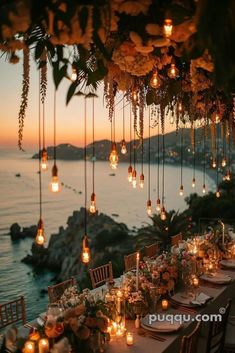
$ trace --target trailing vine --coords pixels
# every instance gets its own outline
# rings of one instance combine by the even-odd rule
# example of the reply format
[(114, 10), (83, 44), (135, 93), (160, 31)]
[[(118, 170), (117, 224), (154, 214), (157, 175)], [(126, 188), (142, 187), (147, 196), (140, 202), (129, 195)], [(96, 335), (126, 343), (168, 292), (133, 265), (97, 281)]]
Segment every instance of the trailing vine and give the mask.
[(47, 88), (47, 59), (46, 52), (44, 49), (44, 51), (41, 58), (41, 63), (43, 64), (41, 68), (40, 83), (40, 93), (42, 105), (45, 101)]
[(24, 122), (26, 113), (26, 111), (28, 104), (29, 82), (30, 65), (30, 61), (29, 48), (25, 47), (23, 51), (23, 77), (22, 84), (21, 103), (20, 108), (18, 116), (18, 145), (19, 149), (23, 151), (22, 143), (23, 137)]

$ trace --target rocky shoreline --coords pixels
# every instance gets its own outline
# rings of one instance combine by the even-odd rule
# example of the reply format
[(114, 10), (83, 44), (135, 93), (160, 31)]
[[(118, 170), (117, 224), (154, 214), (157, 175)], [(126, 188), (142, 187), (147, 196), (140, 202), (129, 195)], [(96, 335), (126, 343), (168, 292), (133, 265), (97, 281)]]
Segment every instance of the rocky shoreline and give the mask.
[[(34, 243), (32, 245), (31, 254), (27, 255), (22, 261), (38, 269), (42, 268), (54, 271), (58, 274), (56, 279), (60, 282), (73, 276), (82, 287), (89, 285), (88, 269), (81, 263), (80, 259), (82, 240), (84, 233), (84, 208), (81, 208), (80, 211), (74, 211), (72, 216), (67, 219), (67, 228), (60, 227), (58, 234), (52, 234), (47, 248), (39, 246)], [(88, 223), (87, 230), (90, 241), (90, 245), (92, 256), (92, 260), (88, 268), (95, 267), (112, 260), (114, 273), (115, 276), (119, 276), (123, 270), (123, 255), (132, 252), (134, 246), (133, 237), (125, 224), (116, 222), (110, 217), (102, 213), (94, 215), (87, 213)]]

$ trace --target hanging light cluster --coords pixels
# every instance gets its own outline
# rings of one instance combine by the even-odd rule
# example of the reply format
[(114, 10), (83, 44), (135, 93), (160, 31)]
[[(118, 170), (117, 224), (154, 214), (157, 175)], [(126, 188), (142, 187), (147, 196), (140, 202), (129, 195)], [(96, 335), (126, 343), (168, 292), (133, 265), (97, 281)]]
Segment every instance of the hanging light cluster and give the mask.
[(125, 138), (125, 114), (124, 95), (123, 98), (123, 109), (122, 107), (123, 113), (123, 138), (121, 142), (121, 152), (124, 156), (127, 152), (127, 150)]
[(152, 213), (152, 207), (150, 191), (151, 189), (151, 163), (150, 165), (151, 159), (151, 153), (150, 155), (151, 149), (151, 144), (150, 133), (151, 121), (150, 108), (149, 106), (149, 111), (148, 128), (148, 192), (147, 209), (147, 214), (150, 216)]
[(52, 169), (52, 177), (50, 185), (50, 189), (53, 193), (57, 193), (61, 191), (61, 184), (58, 177), (58, 168), (56, 162), (56, 154), (57, 150), (56, 141), (56, 90), (54, 90), (54, 148), (53, 146), (54, 154), (54, 163)]
[(119, 157), (118, 156), (117, 148), (115, 140), (115, 109), (114, 112), (113, 118), (111, 122), (111, 149), (109, 157), (110, 165), (111, 169), (116, 170), (118, 166)]
[(96, 161), (95, 152), (95, 125), (94, 110), (95, 112), (94, 103), (94, 96), (92, 99), (92, 141), (93, 139), (92, 146), (92, 190), (90, 207), (89, 209), (91, 214), (95, 214), (97, 212), (96, 203), (95, 184), (95, 159)]

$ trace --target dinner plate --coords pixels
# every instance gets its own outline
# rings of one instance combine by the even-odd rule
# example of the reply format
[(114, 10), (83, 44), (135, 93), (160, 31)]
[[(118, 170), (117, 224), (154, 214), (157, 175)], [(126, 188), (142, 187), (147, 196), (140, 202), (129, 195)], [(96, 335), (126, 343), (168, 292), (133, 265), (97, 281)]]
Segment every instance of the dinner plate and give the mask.
[(230, 283), (232, 279), (230, 276), (221, 273), (217, 273), (215, 274), (205, 274), (200, 277), (202, 280), (216, 284), (221, 284), (221, 285)]
[(195, 298), (194, 297), (193, 295), (187, 298), (185, 298), (185, 294), (184, 292), (180, 292), (178, 293), (177, 293), (173, 296), (170, 299), (170, 300), (172, 303), (173, 304), (182, 306), (190, 308), (194, 308), (202, 305), (192, 303), (191, 301)]
[(149, 316), (150, 315), (146, 315), (142, 320), (141, 318), (141, 326), (147, 330), (160, 333), (170, 333), (178, 331), (183, 325), (182, 323), (176, 322), (175, 321), (172, 325), (169, 321), (154, 321), (150, 326), (148, 318)]
[(229, 268), (235, 269), (235, 260), (221, 260), (220, 263), (222, 266)]

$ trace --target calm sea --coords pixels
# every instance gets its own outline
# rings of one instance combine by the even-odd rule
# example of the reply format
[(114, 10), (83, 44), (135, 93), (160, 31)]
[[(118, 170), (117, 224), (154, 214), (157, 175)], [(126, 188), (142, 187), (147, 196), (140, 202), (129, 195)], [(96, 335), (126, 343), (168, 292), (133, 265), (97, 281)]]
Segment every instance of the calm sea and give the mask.
[[(46, 309), (47, 297), (40, 294), (41, 289), (47, 288), (54, 274), (47, 271), (39, 274), (33, 272), (31, 267), (21, 263), (21, 259), (30, 252), (32, 240), (26, 239), (13, 244), (7, 234), (12, 223), (17, 222), (22, 226), (29, 226), (37, 223), (39, 217), (38, 196), (38, 166), (37, 161), (31, 159), (31, 154), (1, 149), (0, 154), (0, 242), (0, 303), (13, 299), (19, 295), (24, 295), (26, 299), (27, 311), (27, 319), (31, 319)], [(96, 162), (95, 184), (97, 197), (97, 206), (99, 211), (115, 217), (116, 221), (126, 223), (129, 228), (142, 226), (149, 222), (145, 209), (147, 198), (147, 165), (144, 169), (146, 182), (144, 189), (133, 189), (127, 180), (127, 164), (120, 164), (114, 176), (107, 162)], [(80, 209), (84, 201), (84, 193), (83, 162), (67, 161), (58, 161), (60, 179), (64, 184), (62, 191), (56, 195), (51, 194), (48, 187), (51, 173), (50, 169), (43, 174), (43, 216), (47, 240), (51, 234), (57, 232), (59, 226), (65, 226), (68, 217), (72, 214), (73, 210)], [(186, 206), (184, 200), (178, 193), (180, 182), (180, 167), (165, 166), (165, 191), (166, 195), (165, 202), (167, 210), (174, 209), (182, 211)], [(151, 197), (154, 205), (157, 199), (156, 184), (157, 167), (152, 164), (151, 169)], [(192, 170), (185, 167), (183, 175), (185, 192), (186, 197), (191, 191)], [(196, 177), (198, 184), (194, 191), (201, 193), (203, 174), (197, 170)], [(88, 162), (88, 196), (91, 192), (91, 166)], [(207, 176), (206, 181), (208, 190), (215, 190), (215, 185), (212, 179)], [(21, 177), (16, 177), (16, 173), (20, 173)], [(137, 173), (141, 167), (137, 165)]]

